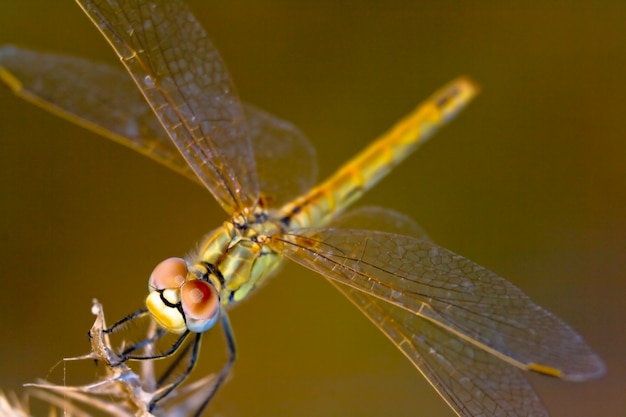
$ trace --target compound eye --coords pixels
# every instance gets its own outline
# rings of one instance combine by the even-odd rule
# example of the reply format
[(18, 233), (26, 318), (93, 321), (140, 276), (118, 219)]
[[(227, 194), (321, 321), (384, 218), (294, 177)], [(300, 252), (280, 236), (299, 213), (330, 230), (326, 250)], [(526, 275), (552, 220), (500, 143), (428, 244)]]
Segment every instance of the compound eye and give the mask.
[(219, 297), (214, 287), (205, 281), (195, 279), (186, 282), (181, 289), (181, 302), (183, 310), (185, 314), (187, 328), (193, 332), (200, 333), (206, 331), (214, 325), (219, 315), (220, 307)]
[(156, 266), (151, 275), (149, 281), (149, 290), (179, 289), (185, 282), (188, 272), (187, 266), (185, 262), (182, 258), (177, 258), (173, 257), (163, 261)]

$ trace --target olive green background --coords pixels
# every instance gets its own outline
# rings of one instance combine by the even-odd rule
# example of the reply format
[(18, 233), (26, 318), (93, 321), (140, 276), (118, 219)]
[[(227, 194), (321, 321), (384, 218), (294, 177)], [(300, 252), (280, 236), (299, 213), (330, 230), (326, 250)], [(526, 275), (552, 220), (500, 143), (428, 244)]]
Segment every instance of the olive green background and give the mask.
[[(226, 60), (242, 98), (300, 126), (318, 149), (321, 176), (326, 175), (451, 78), (468, 73), (482, 85), (482, 95), (464, 113), (369, 194), (363, 203), (388, 206), (414, 216), (438, 243), (497, 271), (576, 328), (607, 362), (608, 374), (601, 380), (574, 384), (536, 376), (530, 378), (554, 416), (626, 416), (626, 335), (624, 305), (626, 290), (626, 125), (626, 3), (621, 1), (473, 2), (439, 1), (195, 1), (190, 3)], [(93, 320), (89, 309), (93, 296), (102, 301), (110, 322), (142, 306), (151, 269), (161, 258), (183, 255), (201, 236), (226, 218), (206, 191), (141, 156), (35, 108), (0, 89), (0, 388), (18, 390), (21, 384), (45, 376), (60, 358), (88, 352), (87, 331)], [(322, 278), (290, 264), (260, 292), (230, 313), (240, 352), (233, 376), (211, 406), (211, 416), (450, 416), (454, 415), (403, 356)], [(0, 2), (0, 41), (85, 56), (116, 63), (112, 52), (73, 1), (4, 1)], [(210, 372), (218, 363), (208, 358), (214, 353), (222, 359), (224, 349), (218, 334), (207, 337), (198, 374)], [(89, 362), (78, 366), (89, 376), (95, 371)]]

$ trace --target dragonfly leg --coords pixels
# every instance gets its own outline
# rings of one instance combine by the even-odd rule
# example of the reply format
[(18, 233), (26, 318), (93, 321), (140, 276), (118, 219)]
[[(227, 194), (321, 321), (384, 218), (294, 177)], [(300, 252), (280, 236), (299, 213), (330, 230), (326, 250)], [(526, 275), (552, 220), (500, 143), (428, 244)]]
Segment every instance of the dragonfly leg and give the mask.
[[(91, 343), (95, 339), (101, 338), (105, 335), (112, 334), (124, 328), (129, 323), (148, 314), (147, 308), (143, 308), (132, 313), (117, 322), (109, 328), (100, 328), (98, 333), (93, 334), (94, 328), (90, 329), (88, 332), (88, 337)], [(114, 353), (111, 350), (111, 356), (107, 355), (108, 359), (107, 361), (109, 365), (113, 367), (118, 366), (127, 360), (125, 357), (125, 353), (119, 354)], [(124, 352), (136, 350), (148, 344), (147, 343), (148, 342), (140, 342)], [(115, 360), (113, 360), (113, 355), (115, 356)]]
[[(116, 332), (122, 328), (131, 321), (144, 316), (149, 313), (147, 308), (143, 308), (128, 315), (122, 319), (117, 322), (107, 329), (103, 329), (103, 333), (108, 334), (112, 334)], [(89, 336), (91, 339), (91, 332), (89, 332)]]
[[(160, 388), (154, 395), (149, 405), (148, 409), (151, 413), (157, 404), (164, 398), (184, 382), (193, 370), (197, 362), (202, 333), (196, 333), (196, 336), (193, 342), (187, 345), (172, 363), (168, 367), (166, 371), (161, 376), (157, 384)], [(191, 356), (188, 365), (182, 374), (176, 378), (176, 380), (164, 386), (163, 385), (169, 378), (181, 362), (187, 355), (191, 348)], [(185, 337), (180, 337), (179, 341), (184, 340)], [(177, 343), (178, 347), (181, 343)], [(189, 333), (190, 332), (186, 332), (185, 335)]]
[(233, 332), (227, 315), (223, 310), (221, 314), (222, 326), (226, 340), (228, 352), (228, 360), (221, 370), (215, 383), (200, 406), (195, 412), (194, 417), (199, 417), (210, 402), (221, 385), (226, 379), (233, 365), (236, 358), (236, 345)]
[[(143, 355), (130, 355), (130, 353), (154, 343), (163, 336), (169, 332), (163, 329), (158, 329), (154, 336), (147, 338), (124, 350), (121, 355), (122, 361), (133, 360), (151, 360), (165, 358), (174, 354), (180, 347), (190, 333), (188, 330), (179, 337), (173, 345), (163, 352)], [(180, 360), (176, 361), (180, 363)]]
[[(133, 358), (130, 354), (136, 351), (153, 344), (164, 335), (166, 331), (162, 329), (157, 329), (154, 335), (126, 348), (120, 355), (123, 361)], [(148, 356), (152, 359), (154, 357), (151, 355)]]
[[(165, 351), (157, 353), (141, 355), (132, 355), (132, 353), (154, 344), (165, 335), (169, 332), (159, 327), (152, 335), (128, 347), (118, 354), (118, 361), (109, 365), (116, 366), (129, 360), (153, 360), (168, 357), (174, 354), (180, 347), (190, 332), (188, 330), (179, 337), (174, 344)], [(127, 324), (148, 314), (148, 308), (143, 308), (132, 313), (117, 322), (107, 329), (103, 329), (103, 333), (108, 334), (113, 334), (125, 328)], [(90, 341), (93, 336), (90, 329), (88, 334)]]
[[(159, 378), (156, 385), (159, 387), (165, 386), (166, 382), (178, 367), (183, 359), (189, 354), (189, 350), (193, 348), (192, 353), (188, 367), (179, 379), (180, 380), (184, 380), (190, 373), (193, 369), (197, 360), (197, 353), (199, 349), (200, 341), (200, 333), (197, 333), (194, 342), (186, 345), (185, 347), (177, 356)], [(180, 382), (174, 384), (179, 386)]]

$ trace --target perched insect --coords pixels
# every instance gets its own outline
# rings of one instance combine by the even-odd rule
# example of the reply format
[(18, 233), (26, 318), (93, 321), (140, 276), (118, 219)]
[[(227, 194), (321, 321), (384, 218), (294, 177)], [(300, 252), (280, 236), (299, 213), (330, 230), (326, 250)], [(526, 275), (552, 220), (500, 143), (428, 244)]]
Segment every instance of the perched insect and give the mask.
[[(314, 150), (297, 128), (238, 100), (224, 63), (195, 18), (181, 0), (77, 0), (81, 7), (109, 42), (132, 78), (118, 69), (77, 58), (36, 52), (8, 46), (0, 50), (0, 76), (18, 95), (158, 161), (206, 187), (230, 217), (204, 238), (198, 249), (185, 259), (171, 258), (160, 263), (151, 274), (146, 306), (107, 330), (112, 333), (126, 323), (149, 314), (161, 327), (153, 336), (120, 352), (120, 362), (176, 355), (186, 345), (188, 361), (184, 373), (152, 400), (152, 408), (187, 378), (197, 360), (202, 334), (221, 322), (230, 357), (195, 414), (200, 415), (230, 371), (235, 357), (235, 344), (226, 309), (251, 294), (287, 258), (323, 275), (370, 319), (404, 353), (459, 416), (542, 415), (548, 414), (519, 369), (571, 380), (585, 380), (602, 374), (605, 366), (577, 333), (555, 316), (540, 307), (509, 282), (490, 271), (433, 243), (407, 218), (388, 209), (364, 208), (349, 212), (344, 211), (453, 116), (476, 94), (476, 86), (464, 77), (447, 85), (320, 185), (314, 186)], [(177, 337), (167, 348), (146, 355), (143, 349), (174, 333)], [(379, 225), (380, 231), (360, 229), (358, 225)]]

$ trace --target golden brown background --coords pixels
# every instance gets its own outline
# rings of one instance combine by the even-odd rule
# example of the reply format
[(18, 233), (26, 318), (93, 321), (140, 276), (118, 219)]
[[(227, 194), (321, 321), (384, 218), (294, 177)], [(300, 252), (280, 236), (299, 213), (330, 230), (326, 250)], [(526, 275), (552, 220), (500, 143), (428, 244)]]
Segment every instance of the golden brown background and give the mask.
[[(241, 97), (301, 126), (318, 150), (321, 175), (326, 175), (449, 79), (461, 74), (471, 75), (484, 87), (481, 96), (465, 113), (368, 195), (364, 203), (386, 205), (414, 216), (437, 242), (502, 274), (581, 332), (607, 363), (609, 373), (601, 380), (579, 384), (532, 376), (531, 380), (554, 416), (626, 416), (626, 334), (624, 297), (626, 293), (626, 69), (626, 3), (620, 1), (462, 2), (443, 0), (409, 1), (195, 1), (191, 5), (222, 53), (237, 84)], [(92, 296), (102, 301), (110, 321), (142, 306), (148, 273), (161, 258), (183, 255), (203, 234), (226, 218), (206, 191), (146, 159), (31, 106), (1, 88), (0, 101), (0, 387), (11, 390), (46, 374), (59, 358), (88, 352), (86, 333), (93, 319), (89, 312)], [(454, 415), (402, 355), (323, 279), (291, 264), (264, 289), (231, 313), (240, 353), (232, 381), (220, 392), (211, 409), (213, 416), (450, 416)], [(0, 1), (0, 42), (60, 51), (116, 63), (112, 52), (73, 1)], [(224, 351), (219, 336), (206, 338), (199, 374), (209, 372), (210, 354)]]

